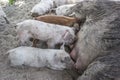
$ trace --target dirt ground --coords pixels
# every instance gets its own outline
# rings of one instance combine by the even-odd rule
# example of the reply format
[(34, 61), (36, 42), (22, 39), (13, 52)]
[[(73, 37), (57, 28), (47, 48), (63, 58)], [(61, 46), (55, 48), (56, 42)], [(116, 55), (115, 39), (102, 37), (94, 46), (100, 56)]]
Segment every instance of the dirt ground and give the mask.
[(73, 76), (76, 75), (72, 72), (67, 70), (61, 71), (56, 71), (45, 68), (35, 69), (37, 68), (13, 68), (9, 66), (11, 65), (9, 65), (6, 52), (9, 50), (14, 48), (18, 46), (18, 42), (16, 38), (16, 34), (14, 26), (16, 23), (22, 21), (26, 19), (31, 19), (32, 17), (30, 15), (30, 11), (34, 5), (40, 1), (41, 0), (16, 0), (16, 3), (14, 5), (10, 6), (6, 5), (7, 6), (3, 5), (5, 6), (1, 5), (3, 6), (3, 9), (7, 15), (8, 19), (10, 22), (10, 24), (6, 24), (5, 20), (2, 18), (0, 18), (0, 80), (73, 80)]

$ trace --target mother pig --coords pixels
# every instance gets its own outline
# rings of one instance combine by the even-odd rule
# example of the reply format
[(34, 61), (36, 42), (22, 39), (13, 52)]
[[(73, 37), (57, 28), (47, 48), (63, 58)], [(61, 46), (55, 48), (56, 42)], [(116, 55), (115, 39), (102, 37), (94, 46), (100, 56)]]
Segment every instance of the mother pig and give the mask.
[(102, 55), (104, 55), (109, 52), (114, 52), (112, 51), (119, 50), (120, 48), (120, 25), (120, 14), (120, 3), (110, 0), (95, 0), (87, 1), (87, 0), (80, 3), (79, 3), (73, 7), (72, 7), (70, 12), (68, 12), (68, 15), (70, 15), (74, 12), (76, 17), (78, 17), (82, 19), (86, 18), (86, 20), (83, 25), (81, 29), (78, 34), (78, 40), (74, 48), (70, 54), (72, 58), (76, 61), (75, 66), (78, 70), (78, 71), (82, 71), (86, 69), (89, 64), (96, 58)]

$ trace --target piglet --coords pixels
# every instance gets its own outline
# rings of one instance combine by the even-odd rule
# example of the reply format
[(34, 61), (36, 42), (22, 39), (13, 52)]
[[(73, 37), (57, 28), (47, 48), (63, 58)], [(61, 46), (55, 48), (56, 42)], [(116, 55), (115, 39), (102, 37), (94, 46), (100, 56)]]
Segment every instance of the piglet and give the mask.
[[(45, 15), (41, 16), (35, 17), (35, 20), (41, 21), (49, 23), (62, 25), (67, 26), (74, 27), (72, 26), (76, 23), (80, 25), (80, 23), (81, 23), (79, 18), (71, 17), (64, 16), (52, 15)], [(79, 27), (79, 26), (78, 25), (78, 27)]]
[(31, 16), (35, 17), (41, 15), (45, 14), (46, 12), (50, 11), (50, 10), (53, 6), (53, 1), (51, 0), (41, 0), (39, 3), (34, 6), (30, 12), (31, 12)]
[(68, 69), (72, 68), (73, 62), (70, 57), (68, 53), (63, 50), (47, 49), (41, 49), (30, 47), (21, 46), (21, 47), (16, 48), (8, 51), (7, 53), (9, 54), (8, 56), (11, 66), (15, 67), (19, 66), (23, 66), (23, 65), (27, 66), (34, 67), (38, 68), (45, 67), (55, 70), (59, 70)]
[(73, 44), (76, 40), (77, 39), (75, 35), (75, 28), (71, 28), (66, 26), (57, 25), (43, 22), (35, 20), (26, 20), (22, 22), (21, 22), (16, 25), (16, 29), (17, 35), (19, 39), (19, 40), (22, 45), (31, 39), (31, 38), (36, 39), (47, 42), (48, 48), (55, 48), (56, 43), (57, 44), (60, 44), (65, 43), (65, 45), (69, 45)]
[(74, 6), (76, 4), (65, 4), (67, 5), (62, 5), (58, 7), (57, 7), (55, 11), (56, 15), (66, 15), (67, 11), (71, 9), (70, 8)]

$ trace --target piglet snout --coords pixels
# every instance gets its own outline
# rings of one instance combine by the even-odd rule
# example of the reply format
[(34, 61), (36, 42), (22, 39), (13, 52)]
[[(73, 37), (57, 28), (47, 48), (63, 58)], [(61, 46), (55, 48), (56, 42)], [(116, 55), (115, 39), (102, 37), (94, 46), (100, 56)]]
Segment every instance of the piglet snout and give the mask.
[(69, 39), (69, 41), (70, 43), (67, 45), (71, 45), (75, 44), (76, 40), (77, 42), (77, 37), (76, 37)]
[(69, 57), (65, 57), (64, 60), (65, 64), (66, 62), (66, 67), (69, 69), (73, 68), (74, 63), (72, 59)]
[(74, 67), (74, 63), (71, 59), (67, 65), (66, 63), (66, 65), (68, 69), (72, 69)]

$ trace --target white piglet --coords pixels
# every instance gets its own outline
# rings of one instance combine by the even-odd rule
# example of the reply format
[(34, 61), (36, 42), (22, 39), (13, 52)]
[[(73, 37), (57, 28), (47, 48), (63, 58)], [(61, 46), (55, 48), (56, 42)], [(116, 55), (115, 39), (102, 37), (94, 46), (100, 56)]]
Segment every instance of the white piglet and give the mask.
[(74, 43), (76, 40), (76, 38), (74, 28), (71, 28), (67, 26), (63, 26), (54, 24), (46, 23), (41, 21), (33, 20), (26, 20), (22, 22), (21, 22), (16, 25), (16, 29), (18, 36), (19, 39), (21, 44), (23, 45), (25, 43), (30, 40), (30, 38), (36, 39), (47, 42), (48, 48), (55, 48), (56, 43), (57, 44), (61, 44), (65, 43), (65, 45), (69, 45)]
[(77, 3), (82, 1), (84, 0), (51, 0), (54, 1), (54, 6), (57, 7), (62, 5), (71, 4)]
[(31, 16), (35, 17), (41, 15), (42, 15), (49, 11), (53, 6), (53, 1), (51, 0), (41, 0), (39, 3), (34, 6), (30, 12), (31, 12)]
[(11, 50), (10, 50), (7, 52), (8, 54), (9, 61), (11, 66), (16, 67), (18, 67), (19, 65), (19, 67), (24, 65), (25, 66), (36, 67), (38, 68), (45, 67), (55, 70), (59, 70), (68, 69), (72, 68), (73, 62), (70, 57), (68, 53), (63, 50), (48, 49), (44, 49), (29, 47), (22, 46)]
[(70, 11), (70, 8), (74, 6), (76, 4), (66, 4), (68, 5), (64, 5), (57, 7), (55, 11), (56, 15), (66, 15), (66, 13), (69, 9)]
[(84, 0), (42, 0), (32, 8), (31, 12), (31, 16), (35, 17), (45, 14), (45, 13), (50, 11), (50, 9), (51, 11), (53, 7), (54, 8), (58, 7), (62, 5), (71, 4), (77, 4), (75, 3), (80, 2)]

